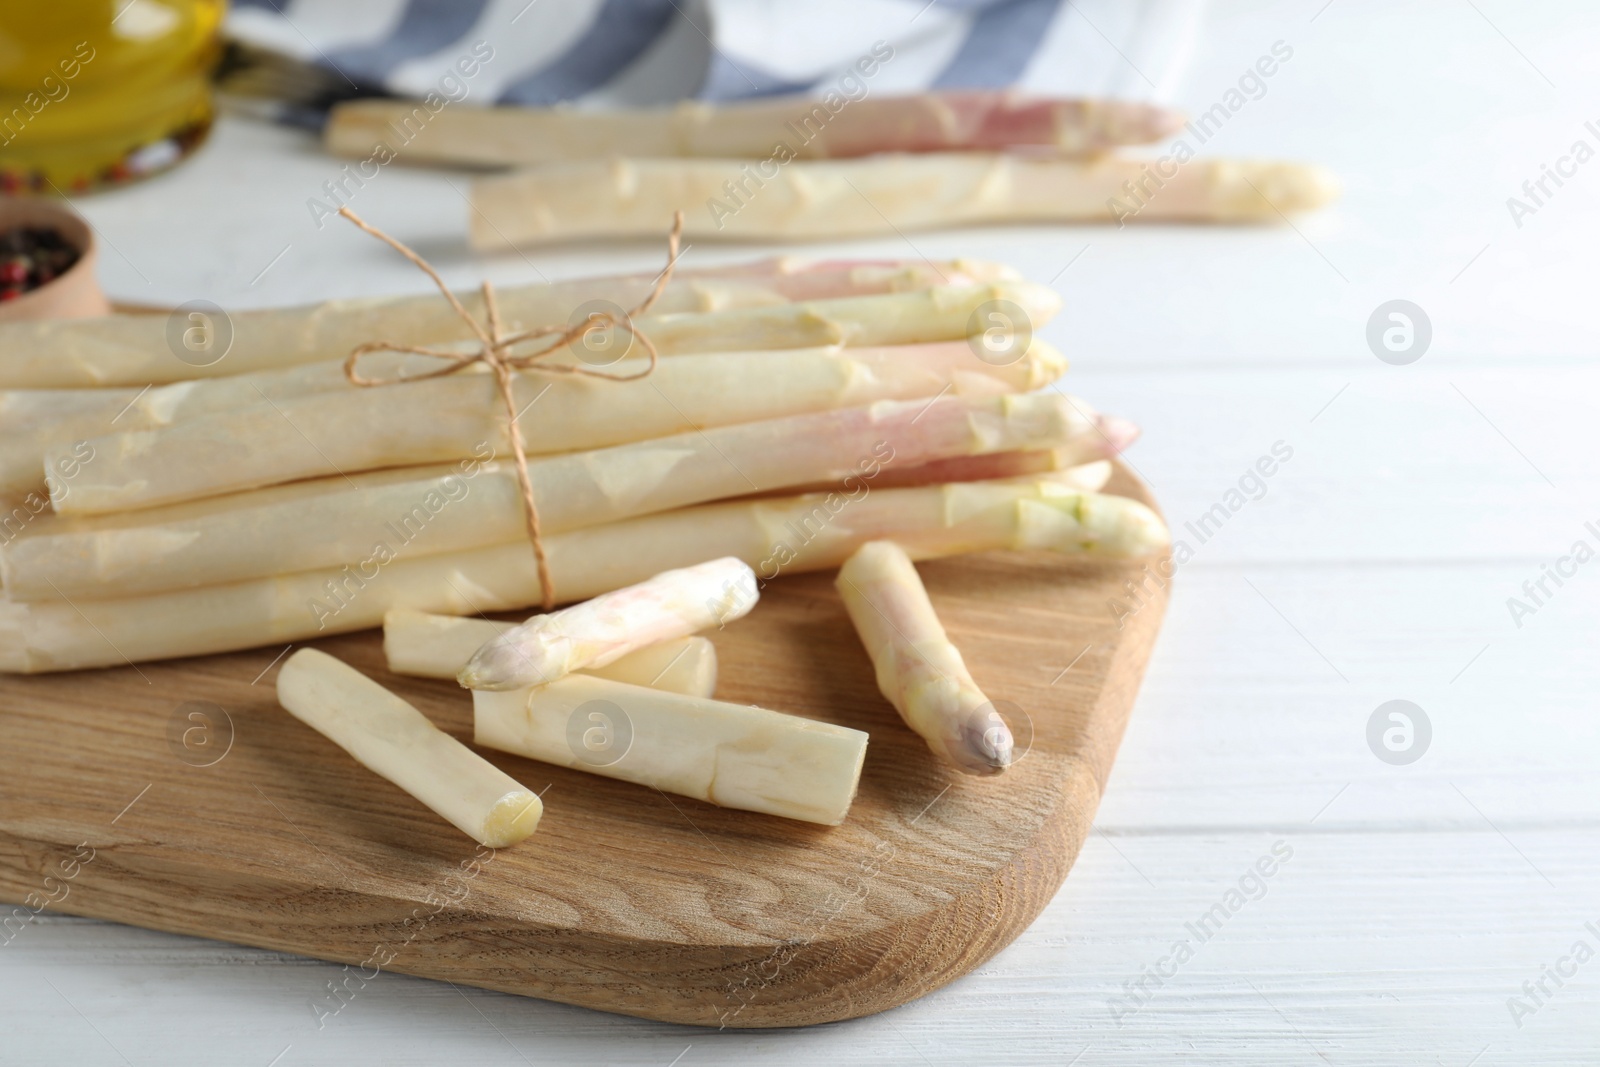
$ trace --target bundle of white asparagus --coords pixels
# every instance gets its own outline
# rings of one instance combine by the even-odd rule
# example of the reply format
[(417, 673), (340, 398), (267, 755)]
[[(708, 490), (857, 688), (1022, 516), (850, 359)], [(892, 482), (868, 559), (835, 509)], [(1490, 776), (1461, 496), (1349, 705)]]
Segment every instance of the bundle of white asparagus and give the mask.
[[(0, 671), (62, 671), (289, 643), (384, 625), (389, 670), (471, 687), (477, 744), (729, 806), (831, 825), (845, 818), (861, 770), (867, 735), (846, 727), (715, 700), (716, 653), (702, 632), (736, 624), (778, 575), (847, 564), (840, 587), (888, 698), (941, 758), (970, 773), (998, 773), (1009, 763), (1010, 735), (941, 629), (910, 560), (1019, 548), (1123, 558), (1163, 551), (1168, 532), (1150, 508), (1100, 491), (1137, 428), (1059, 390), (1066, 360), (1037, 334), (1060, 300), (995, 263), (765, 263), (673, 278), (661, 302), (637, 323), (661, 358), (630, 350), (594, 378), (579, 354), (562, 352), (509, 378), (525, 465), (514, 450), (496, 378), (479, 367), (437, 378), (435, 358), (382, 352), (362, 367), (384, 383), (360, 388), (338, 360), (377, 335), (452, 345), (466, 332), (436, 297), (252, 313), (229, 358), (198, 369), (165, 352), (158, 323), (130, 315), (0, 331), (0, 539)], [(537, 795), (432, 725), (403, 699), (322, 653), (304, 649), (285, 659), (277, 684), (285, 708), (486, 846), (506, 845), (532, 832), (542, 809)], [(500, 313), (527, 328), (565, 323), (585, 300), (635, 300), (649, 280), (631, 276), (567, 282), (502, 294)], [(967, 335), (992, 328), (997, 301), (1027, 319), (1007, 347)], [(526, 522), (522, 470), (538, 514), (550, 588), (543, 587)], [(480, 617), (537, 605), (548, 596), (571, 606), (511, 624)]]
[[(351, 385), (333, 357), (376, 330), (446, 343), (462, 339), (437, 296), (252, 313), (250, 358), (199, 369), (153, 351), (149, 319), (126, 315), (51, 325), (37, 348), (0, 343), (0, 371), (24, 380), (54, 367), (80, 383), (114, 369), (136, 376), (214, 375), (148, 388), (0, 389), (0, 553), (0, 670), (57, 670), (217, 651), (374, 626), (389, 609), (464, 612), (537, 603), (514, 461), (491, 375), (474, 372), (404, 382), (438, 367), (425, 356), (380, 354), (366, 373), (398, 381), (366, 389)], [(1126, 447), (1138, 431), (1054, 387), (1067, 364), (1036, 332), (1059, 307), (1059, 297), (998, 264), (764, 263), (672, 278), (664, 306), (695, 307), (713, 284), (732, 297), (707, 310), (654, 310), (638, 324), (663, 356), (653, 373), (627, 382), (531, 369), (515, 376), (518, 421), (559, 598), (584, 598), (665, 570), (732, 555), (762, 572), (838, 564), (854, 546), (898, 529), (923, 555), (1026, 543), (1114, 552), (1158, 548), (1160, 524), (1132, 502), (1093, 495), (1106, 475), (1096, 464)], [(645, 280), (628, 275), (530, 287), (500, 298), (501, 311), (564, 323), (586, 299), (637, 296)], [(993, 300), (1018, 306), (1030, 326), (1002, 356), (966, 336)], [(5, 343), (40, 328), (0, 326)], [(635, 353), (607, 370), (645, 368)]]
[[(332, 153), (366, 160), (392, 143), (405, 144), (398, 157), (411, 162), (522, 169), (475, 183), (470, 236), (475, 247), (492, 248), (589, 238), (650, 236), (673, 211), (685, 211), (690, 238), (806, 240), (840, 236), (897, 235), (907, 230), (967, 224), (1033, 221), (1275, 221), (1287, 213), (1317, 208), (1337, 196), (1337, 182), (1319, 167), (1291, 163), (1195, 159), (1190, 140), (1205, 143), (1210, 114), (1193, 129), (1176, 112), (1116, 101), (1045, 99), (998, 91), (935, 92), (905, 96), (869, 95), (858, 78), (862, 93), (772, 99), (733, 105), (683, 104), (666, 111), (603, 111), (522, 107), (452, 108), (414, 130), (413, 104), (366, 99), (337, 106), (326, 128), (325, 144)], [(1119, 147), (1160, 141), (1179, 134), (1171, 151), (1154, 159), (1110, 155)]]

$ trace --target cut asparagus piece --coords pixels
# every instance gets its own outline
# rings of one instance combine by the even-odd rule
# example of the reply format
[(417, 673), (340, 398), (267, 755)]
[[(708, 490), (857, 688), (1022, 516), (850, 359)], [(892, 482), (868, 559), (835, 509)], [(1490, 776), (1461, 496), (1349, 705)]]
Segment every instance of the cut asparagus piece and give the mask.
[(540, 798), (457, 740), (437, 728), (415, 707), (338, 659), (313, 649), (301, 649), (284, 661), (277, 678), (277, 699), (287, 711), (340, 746), (362, 765), (395, 784), (482, 845), (497, 848), (509, 846), (533, 833), (543, 812)]
[[(908, 95), (825, 100), (791, 97), (724, 104), (685, 102), (671, 109), (632, 110), (511, 107), (455, 107), (433, 117), (406, 146), (407, 160), (481, 166), (516, 166), (616, 156), (771, 158), (781, 145), (791, 158), (851, 157), (880, 152), (989, 151), (1032, 145), (1065, 154), (1088, 154), (1120, 145), (1159, 141), (1182, 128), (1182, 116), (1150, 105), (1112, 101), (1037, 98), (994, 89)], [(393, 135), (389, 127), (410, 116), (415, 103), (366, 98), (334, 107), (324, 133), (324, 145), (335, 155), (364, 159)]]
[[(74, 464), (75, 475), (50, 479), (52, 504), (61, 514), (95, 514), (160, 505), (300, 479), (511, 452), (503, 412), (491, 375), (465, 373), (427, 381), (310, 395), (187, 421), (166, 428), (111, 435), (49, 449), (45, 465)], [(588, 377), (520, 375), (515, 384), (525, 450), (529, 455), (590, 449), (727, 425), (894, 399), (933, 397), (953, 389), (962, 395), (993, 395), (1033, 388), (1058, 378), (1066, 363), (1037, 338), (1017, 361), (996, 366), (977, 359), (964, 342), (854, 350), (786, 352), (769, 360), (731, 353), (664, 360), (650, 376), (634, 381), (601, 381)], [(75, 462), (88, 449), (93, 459)]]
[[(418, 470), (413, 480), (387, 470), (322, 481), (326, 491), (314, 495), (305, 483), (203, 501), (73, 520), (45, 517), (0, 549), (0, 575), (7, 596), (19, 600), (124, 596), (338, 566), (370, 555), (380, 543), (397, 559), (501, 543), (525, 536), (524, 503), (510, 463), (474, 463)], [(994, 397), (896, 401), (711, 429), (607, 449), (536, 459), (528, 467), (544, 533), (552, 533), (796, 484), (850, 480), (846, 492), (872, 486), (896, 468), (946, 456), (1052, 446), (1080, 461), (1103, 455), (1107, 444), (1082, 402), (1047, 393)]]
[(843, 822), (856, 791), (869, 736), (864, 732), (753, 706), (697, 698), (576, 674), (542, 687), (498, 692), (473, 691), (475, 742), (479, 745), (643, 785), (724, 806), (833, 826)]
[[(388, 612), (383, 619), (384, 647), (388, 669), (397, 674), (454, 680), (478, 649), (494, 638), (515, 627), (516, 623), (432, 614), (402, 609)], [(716, 649), (708, 639), (696, 636), (665, 641), (636, 650), (604, 666), (586, 668), (582, 672), (615, 681), (706, 698), (713, 696), (717, 673)]]
[(759, 596), (755, 575), (748, 565), (732, 556), (658, 574), (646, 580), (551, 613), (539, 615), (489, 640), (475, 652), (456, 678), (464, 688), (497, 692), (548, 684), (578, 670), (603, 667), (623, 656), (653, 644), (687, 636), (744, 617), (754, 606)]
[[(734, 555), (752, 566), (764, 581), (782, 574), (839, 566), (862, 542), (893, 539), (917, 559), (999, 549), (1041, 549), (1124, 559), (1162, 551), (1168, 544), (1167, 530), (1156, 513), (1134, 500), (1073, 490), (1045, 477), (869, 492), (817, 494), (710, 504), (556, 535), (546, 539), (553, 583), (563, 598), (589, 598), (710, 557)], [(521, 609), (542, 601), (536, 569), (527, 541), (384, 563), (378, 555), (346, 567), (109, 601), (0, 602), (0, 670), (22, 673), (75, 669), (247, 648), (373, 627), (395, 607), (459, 615)]]
[(1268, 222), (1329, 203), (1337, 194), (1337, 182), (1324, 170), (1301, 164), (1196, 159), (1161, 173), (1157, 162), (1106, 157), (1088, 161), (1066, 161), (1012, 156), (932, 154), (875, 157), (861, 160), (797, 162), (767, 170), (739, 160), (624, 159), (552, 165), (476, 181), (472, 193), (471, 243), (481, 250), (598, 238), (650, 236), (678, 209), (686, 210), (685, 236), (692, 239), (791, 240), (878, 236), (957, 225), (1065, 221), (1163, 221)]
[(969, 774), (990, 775), (1004, 771), (1011, 763), (1014, 741), (1008, 726), (972, 678), (960, 654), (945, 633), (915, 567), (903, 549), (888, 540), (865, 543), (843, 565), (835, 582), (849, 615), (873, 663), (879, 689), (916, 733), (922, 736), (936, 755)]
[[(425, 295), (334, 301), (298, 307), (238, 312), (232, 316), (197, 311), (201, 318), (143, 314), (0, 324), (0, 389), (38, 389), (149, 385), (278, 369), (291, 365), (344, 359), (354, 347), (384, 337), (413, 345), (444, 344), (467, 336), (463, 322), (447, 302), (431, 290)], [(831, 298), (972, 281), (980, 284), (1012, 277), (1012, 272), (980, 261), (818, 265), (825, 278), (814, 277), (806, 261), (784, 258), (710, 270), (677, 272), (645, 322), (679, 313), (716, 314), (796, 299)], [(584, 303), (602, 299), (623, 308), (635, 306), (651, 290), (655, 274), (636, 274), (496, 289), (497, 305), (508, 332), (566, 323)], [(456, 296), (479, 322), (485, 318), (482, 293), (476, 289)], [(201, 350), (191, 350), (182, 339), (189, 335)]]

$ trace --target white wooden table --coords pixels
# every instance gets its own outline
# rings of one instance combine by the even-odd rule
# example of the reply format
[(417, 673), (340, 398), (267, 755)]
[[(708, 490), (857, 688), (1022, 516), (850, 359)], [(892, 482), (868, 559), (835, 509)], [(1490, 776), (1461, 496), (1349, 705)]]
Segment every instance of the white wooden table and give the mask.
[[(1516, 625), (1506, 602), (1579, 540), (1599, 549), (1600, 362), (1595, 321), (1600, 255), (1600, 160), (1583, 165), (1517, 226), (1505, 202), (1582, 140), (1598, 149), (1600, 14), (1585, 5), (1474, 0), (1412, 4), (1308, 1), (1217, 5), (1182, 99), (1203, 112), (1279, 39), (1294, 55), (1205, 145), (1205, 152), (1317, 158), (1345, 178), (1343, 203), (1292, 228), (1053, 228), (970, 231), (831, 247), (835, 253), (1005, 258), (1064, 293), (1068, 308), (1046, 333), (1076, 359), (1072, 388), (1147, 428), (1132, 456), (1193, 548), (1097, 825), (1067, 885), (1034, 927), (984, 969), (923, 1000), (875, 1018), (795, 1032), (701, 1032), (387, 974), (320, 1032), (309, 1007), (336, 969), (304, 959), (71, 918), (40, 918), (0, 950), (0, 1062), (96, 1064), (522, 1063), (1143, 1064), (1593, 1064), (1600, 1056), (1600, 960), (1564, 960), (1579, 940), (1600, 952), (1600, 561), (1581, 566)], [(204, 296), (232, 308), (424, 287), (387, 251), (345, 228), (314, 229), (305, 203), (338, 168), (297, 133), (227, 122), (197, 161), (158, 182), (81, 203), (110, 246), (103, 273), (116, 298), (171, 303)], [(419, 247), (460, 284), (654, 265), (660, 251), (644, 245), (481, 260), (465, 251), (461, 176), (390, 167), (358, 194), (357, 209)], [(1368, 316), (1391, 298), (1416, 302), (1432, 321), (1432, 346), (1410, 366), (1380, 363), (1365, 341)], [(1415, 701), (1432, 725), (1421, 759), (1393, 766), (1368, 748), (1368, 718), (1390, 699)], [(1294, 454), (1201, 545), (1186, 531), (1279, 441)], [(1205, 941), (1188, 930), (1278, 844), (1293, 855)], [(752, 252), (701, 246), (689, 254), (704, 264)]]

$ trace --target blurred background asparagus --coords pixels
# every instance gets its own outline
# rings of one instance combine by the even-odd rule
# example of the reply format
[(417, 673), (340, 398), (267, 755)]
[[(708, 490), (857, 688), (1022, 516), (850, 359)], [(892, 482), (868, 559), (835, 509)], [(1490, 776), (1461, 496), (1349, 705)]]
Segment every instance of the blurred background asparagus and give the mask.
[[(1122, 15), (1105, 31), (1049, 0), (977, 0), (957, 6), (919, 5), (904, 23), (858, 24), (841, 8), (758, 8), (735, 0), (704, 0), (678, 5), (618, 0), (598, 14), (529, 5), (509, 19), (407, 15), (398, 41), (385, 35), (395, 7), (384, 0), (342, 0), (317, 19), (292, 16), (270, 0), (237, 0), (229, 12), (216, 0), (133, 0), (115, 13), (97, 0), (65, 0), (0, 29), (0, 113), (16, 120), (0, 130), (0, 193), (83, 191), (160, 172), (200, 146), (215, 111), (204, 75), (214, 67), (224, 110), (318, 130), (327, 152), (351, 161), (306, 204), (319, 226), (390, 163), (507, 172), (480, 178), (472, 188), (471, 243), (485, 249), (600, 238), (653, 236), (675, 209), (687, 212), (689, 237), (796, 241), (878, 235), (965, 224), (1131, 220), (1269, 222), (1328, 203), (1338, 192), (1333, 176), (1307, 163), (1196, 157), (1196, 149), (1294, 53), (1282, 40), (1196, 123), (1160, 102), (1182, 69), (1199, 0), (1169, 0)], [(1108, 43), (1124, 63), (1113, 77), (1098, 73)]]
[(689, 237), (785, 240), (878, 236), (961, 224), (1145, 220), (1215, 222), (1269, 221), (1321, 206), (1338, 195), (1334, 177), (1313, 165), (1282, 162), (1194, 158), (1187, 146), (1156, 159), (1115, 155), (1115, 149), (1164, 141), (1186, 127), (1178, 113), (1134, 102), (1034, 98), (1001, 90), (855, 98), (838, 94), (727, 105), (689, 104), (671, 110), (587, 112), (564, 108), (453, 108), (433, 116), (407, 102), (363, 100), (335, 106), (324, 133), (327, 150), (362, 162), (397, 157), (433, 164), (521, 169), (474, 183), (471, 243), (486, 249), (601, 237), (643, 237), (655, 231), (659, 218), (684, 209)]

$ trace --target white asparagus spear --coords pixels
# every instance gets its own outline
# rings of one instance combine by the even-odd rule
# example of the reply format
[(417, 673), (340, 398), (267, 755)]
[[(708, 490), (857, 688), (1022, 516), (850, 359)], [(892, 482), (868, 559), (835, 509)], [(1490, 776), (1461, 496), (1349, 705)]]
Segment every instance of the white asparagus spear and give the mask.
[(690, 697), (574, 673), (547, 686), (499, 692), (473, 691), (475, 740), (477, 744), (730, 807), (826, 825), (842, 823), (856, 792), (869, 735), (861, 731), (754, 706)]
[[(1037, 477), (1053, 481), (1066, 488), (1089, 492), (1102, 492), (1112, 477), (1113, 469), (1111, 460), (1102, 460), (1090, 463), (1073, 465), (1057, 460), (1058, 467), (1053, 470), (1043, 470), (1037, 473)], [(1004, 475), (1009, 478), (1027, 478), (1029, 473), (1020, 473), (1015, 475)]]
[(457, 463), (381, 470), (295, 482), (165, 506), (81, 517), (52, 514), (49, 509), (17, 519), (15, 532), (0, 521), (0, 581), (7, 599), (22, 600), (86, 597), (105, 599), (332, 566), (369, 554), (379, 538), (391, 557), (498, 543), (511, 539), (511, 527), (495, 518), (521, 504), (513, 470), (494, 460), (470, 460)]
[(471, 244), (483, 250), (594, 238), (643, 237), (660, 230), (660, 220), (685, 210), (685, 236), (692, 239), (795, 240), (893, 235), (905, 231), (977, 224), (1068, 221), (1276, 221), (1283, 214), (1316, 208), (1335, 199), (1338, 184), (1326, 171), (1300, 164), (1195, 159), (1156, 178), (1155, 162), (1107, 157), (1083, 162), (980, 154), (929, 154), (793, 163), (780, 167), (735, 160), (626, 159), (553, 165), (477, 180), (472, 189)]
[(1002, 773), (1011, 763), (1014, 741), (1009, 728), (971, 676), (957, 648), (949, 641), (910, 557), (892, 541), (872, 541), (860, 547), (842, 566), (835, 583), (848, 613), (874, 665), (878, 687), (914, 731), (923, 737), (936, 755), (968, 774), (987, 775)]
[[(35, 431), (0, 436), (0, 501), (45, 493), (45, 464), (68, 464), (58, 475), (58, 498), (65, 500), (74, 486), (93, 486), (94, 478), (77, 482), (77, 468), (110, 437), (113, 457), (133, 453), (153, 474), (105, 476), (153, 487), (194, 469), (207, 486), (246, 486), (380, 467), (408, 466), (470, 456), (482, 445), (509, 451), (500, 403), (486, 374), (469, 373), (401, 386), (349, 387), (339, 366), (314, 365), (292, 370), (165, 387), (195, 395), (216, 391), (239, 397), (231, 382), (251, 379), (249, 392), (266, 379), (279, 379), (247, 406), (219, 404), (217, 414), (190, 413), (149, 428), (154, 437), (128, 437), (121, 418), (89, 438)], [(932, 397), (951, 386), (963, 396), (1025, 391), (1046, 385), (1066, 372), (1066, 359), (1036, 337), (1014, 362), (991, 363), (976, 359), (964, 340), (853, 349), (836, 346), (746, 354), (782, 362), (772, 368), (733, 365), (743, 354), (725, 354), (663, 369), (648, 382), (608, 382), (527, 374), (518, 378), (523, 432), (532, 452), (577, 450), (710, 426), (893, 398)], [(227, 468), (201, 461), (221, 448), (235, 460)], [(644, 366), (629, 359), (607, 372), (625, 375)], [(238, 457), (241, 441), (261, 433), (257, 447)]]
[[(205, 318), (144, 314), (0, 324), (0, 389), (39, 389), (124, 386), (139, 389), (149, 385), (278, 369), (291, 365), (344, 359), (355, 346), (385, 337), (414, 345), (449, 343), (467, 335), (461, 319), (435, 291), (420, 295), (332, 301), (299, 307), (245, 311), (222, 316), (201, 311)], [(856, 264), (834, 260), (816, 265), (784, 257), (711, 270), (677, 272), (646, 322), (680, 313), (713, 314), (786, 302), (920, 289), (930, 285), (986, 283), (1015, 277), (1007, 268), (977, 260)], [(597, 299), (632, 308), (651, 290), (654, 273), (593, 278), (496, 289), (500, 315), (510, 331), (567, 323), (581, 305)], [(456, 294), (475, 319), (484, 320), (480, 289)], [(183, 344), (186, 329), (194, 343), (205, 342), (200, 352)], [(231, 343), (220, 358), (214, 353), (231, 335)]]
[[(1111, 478), (1112, 466), (1109, 459), (1084, 462), (1082, 452), (1077, 448), (1062, 448), (1053, 450), (1008, 452), (938, 461), (916, 467), (886, 471), (877, 488), (919, 487), (948, 483), (1035, 478), (1047, 478), (1063, 486), (1079, 490), (1097, 492), (1102, 491)], [(837, 487), (798, 487), (794, 492), (808, 492)]]
[(914, 344), (967, 338), (973, 331), (973, 317), (1002, 303), (1016, 306), (1007, 318), (1019, 316), (1036, 331), (1061, 308), (1061, 297), (1048, 287), (1019, 279), (980, 285), (948, 284), (922, 290), (835, 298), (709, 313), (653, 314), (638, 321), (664, 356), (689, 353), (792, 348), (825, 345), (856, 347)]
[[(45, 517), (24, 528), (24, 535), (0, 546), (0, 580), (13, 600), (121, 597), (335, 566), (365, 557), (380, 543), (394, 559), (496, 544), (525, 536), (522, 495), (510, 463), (466, 461), (450, 466), (349, 475), (150, 509), (80, 518)], [(527, 466), (544, 532), (553, 533), (804, 482), (833, 482), (852, 475), (864, 484), (893, 467), (951, 456), (1057, 445), (1080, 461), (1107, 455), (1107, 441), (1084, 403), (1051, 393), (891, 402), (720, 427), (601, 450), (536, 459)], [(65, 482), (68, 506), (80, 506), (81, 482)]]
[(646, 580), (551, 613), (538, 615), (484, 643), (456, 676), (461, 686), (475, 690), (504, 691), (551, 683), (576, 670), (604, 666), (638, 649), (726, 624), (748, 614), (759, 598), (755, 574), (747, 564), (731, 556), (688, 567), (665, 571)]
[[(516, 623), (435, 614), (399, 609), (386, 613), (383, 622), (384, 648), (388, 669), (395, 674), (454, 680), (478, 649), (494, 638), (515, 627)], [(714, 694), (718, 665), (714, 645), (705, 637), (693, 636), (660, 642), (631, 652), (604, 666), (590, 666), (582, 672), (615, 681), (707, 698)]]
[[(1046, 478), (750, 500), (706, 505), (551, 536), (546, 540), (553, 583), (564, 600), (586, 599), (707, 558), (733, 554), (752, 566), (764, 581), (786, 573), (838, 566), (860, 544), (877, 539), (895, 540), (917, 559), (999, 549), (1045, 549), (1079, 555), (1125, 558), (1160, 552), (1169, 544), (1166, 527), (1148, 507), (1128, 499), (1073, 490)], [(284, 642), (374, 627), (394, 607), (461, 615), (525, 608), (542, 600), (531, 551), (525, 540), (487, 548), (388, 562), (378, 555), (342, 568), (115, 600), (33, 603), (0, 601), (0, 671), (31, 673), (203, 654)]]
[[(224, 378), (181, 382), (141, 389), (69, 389), (0, 391), (0, 499), (43, 490), (42, 468), (44, 454), (53, 446), (71, 447), (94, 437), (168, 426), (178, 422), (319, 393), (352, 390), (340, 362), (322, 362)], [(439, 369), (437, 361), (417, 356), (379, 353), (365, 373), (400, 379)]]
[[(1088, 491), (1100, 491), (1109, 480), (1112, 472), (1109, 460), (1084, 461), (1085, 450), (1079, 445), (1057, 449), (1026, 451), (1007, 451), (969, 456), (960, 456), (914, 465), (896, 465), (881, 471), (870, 480), (873, 489), (928, 486), (937, 484), (1018, 478), (1048, 474), (1061, 484)], [(786, 488), (780, 495), (833, 491), (852, 492), (864, 479), (858, 475), (840, 481), (810, 483)], [(1110, 450), (1103, 438), (1087, 438), (1082, 444), (1097, 443), (1103, 449)]]
[[(897, 465), (881, 473), (872, 483), (874, 489), (895, 488), (1020, 477), (1061, 471), (1082, 464), (1085, 458), (1076, 447), (1027, 451), (1011, 450), (967, 456), (956, 456), (914, 465)], [(825, 491), (843, 487), (841, 483), (833, 484), (815, 483), (797, 487), (793, 492)], [(1098, 490), (1102, 485), (1084, 485), (1080, 488)], [(1105, 463), (1109, 478), (1109, 462), (1097, 461)]]
[[(406, 160), (483, 166), (528, 165), (629, 154), (656, 157), (773, 157), (778, 149), (795, 158), (851, 157), (878, 152), (988, 150), (1033, 146), (1074, 154), (1103, 151), (1117, 145), (1153, 142), (1179, 131), (1183, 119), (1174, 112), (1139, 103), (1030, 97), (1007, 91), (971, 90), (850, 99), (838, 92), (821, 98), (788, 97), (722, 104), (686, 102), (669, 109), (591, 109), (516, 107), (453, 107), (434, 116), (405, 142)], [(335, 155), (365, 159), (412, 115), (417, 103), (364, 98), (335, 105), (324, 133), (324, 145)]]
[[(411, 480), (392, 470), (288, 485), (183, 504), (76, 519), (46, 516), (0, 550), (0, 578), (9, 599), (111, 598), (338, 566), (367, 556), (381, 543), (395, 559), (502, 543), (526, 536), (523, 499), (512, 464), (466, 461), (460, 465), (419, 469)], [(1053, 393), (895, 401), (714, 428), (612, 448), (534, 459), (528, 469), (544, 532), (551, 533), (792, 485), (847, 479), (872, 488), (893, 470), (947, 456), (1053, 446), (1076, 463), (1108, 455), (1108, 440), (1085, 404)]]
[[(69, 389), (0, 391), (0, 499), (19, 499), (31, 492), (45, 492), (42, 472), (45, 452), (58, 445), (59, 451), (73, 450), (88, 439), (106, 435), (162, 427), (235, 409), (314, 394), (354, 389), (346, 378), (341, 361), (309, 364), (224, 378), (181, 382), (141, 389)], [(377, 353), (365, 373), (398, 379), (438, 370), (438, 361), (412, 355)]]
[(479, 843), (494, 849), (511, 845), (533, 833), (543, 812), (539, 797), (451, 736), (438, 729), (415, 707), (343, 662), (314, 649), (300, 649), (283, 662), (276, 679), (278, 702), (297, 718), (336, 743), (367, 768), (401, 788)]
[[(461, 374), (433, 380), (306, 396), (186, 421), (160, 429), (110, 435), (46, 450), (47, 468), (70, 463), (87, 449), (93, 459), (75, 464), (73, 476), (50, 479), (52, 504), (62, 514), (96, 514), (164, 504), (293, 480), (510, 452), (503, 411), (490, 375)], [(520, 375), (515, 385), (525, 450), (531, 455), (598, 448), (720, 426), (892, 399), (930, 398), (953, 388), (962, 395), (990, 395), (1034, 388), (1058, 378), (1066, 362), (1036, 338), (1021, 359), (999, 366), (978, 360), (964, 342), (824, 352), (801, 350), (761, 359), (733, 353), (663, 360), (654, 373), (634, 381), (602, 381), (589, 377)], [(617, 373), (629, 373), (637, 364), (627, 360)]]
[[(0, 389), (0, 428), (6, 441), (32, 431), (39, 441), (62, 441), (112, 432), (154, 427), (259, 403), (264, 399), (278, 400), (315, 393), (351, 389), (341, 359), (288, 366), (278, 369), (135, 388)], [(362, 370), (373, 377), (404, 378), (438, 370), (439, 362), (426, 357), (388, 352), (372, 354)]]

